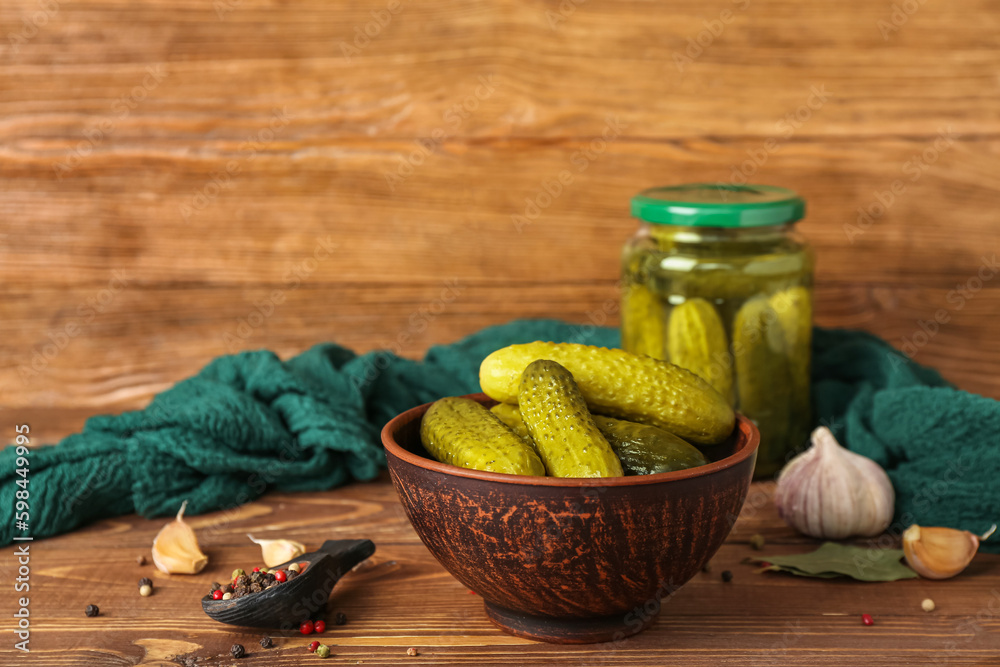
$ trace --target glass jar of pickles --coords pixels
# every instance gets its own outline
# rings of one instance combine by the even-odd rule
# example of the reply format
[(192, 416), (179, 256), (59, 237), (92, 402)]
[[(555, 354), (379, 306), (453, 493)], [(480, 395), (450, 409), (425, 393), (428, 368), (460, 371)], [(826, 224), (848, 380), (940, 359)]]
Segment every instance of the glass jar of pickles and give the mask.
[(807, 440), (811, 424), (810, 397), (810, 353), (812, 322), (813, 253), (793, 227), (804, 214), (806, 202), (793, 191), (773, 186), (694, 184), (644, 190), (632, 199), (631, 211), (640, 222), (638, 233), (626, 244), (623, 254), (622, 346), (625, 350), (671, 361), (701, 376), (758, 425), (762, 437), (754, 475), (762, 478), (781, 469), (788, 454)]

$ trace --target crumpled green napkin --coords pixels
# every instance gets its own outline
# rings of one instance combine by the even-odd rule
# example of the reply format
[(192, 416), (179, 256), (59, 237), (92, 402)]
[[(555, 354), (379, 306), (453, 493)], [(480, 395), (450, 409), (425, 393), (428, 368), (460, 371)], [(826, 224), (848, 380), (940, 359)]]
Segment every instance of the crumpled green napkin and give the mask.
[[(954, 527), (980, 534), (1000, 520), (1000, 401), (955, 389), (934, 370), (916, 364), (876, 336), (861, 331), (827, 330), (814, 329), (812, 395), (818, 423), (828, 425), (843, 445), (879, 463), (888, 473), (896, 492), (896, 516), (889, 532), (900, 533), (911, 524)], [(982, 543), (983, 551), (1000, 552), (1000, 538)]]
[[(543, 320), (524, 320), (483, 330), (457, 343), (431, 348), (423, 361), (407, 360), (383, 351), (359, 355), (335, 344), (322, 344), (284, 362), (268, 351), (245, 352), (216, 359), (195, 376), (158, 395), (145, 410), (89, 419), (82, 432), (30, 453), (30, 523), (26, 532), (16, 529), (14, 511), (17, 475), (13, 445), (0, 453), (0, 544), (9, 544), (16, 535), (43, 537), (62, 533), (98, 519), (135, 512), (148, 517), (174, 514), (184, 499), (191, 514), (232, 508), (258, 497), (267, 490), (312, 491), (332, 488), (348, 481), (372, 479), (385, 463), (378, 432), (397, 413), (443, 396), (478, 392), (478, 364), (493, 350), (514, 343), (545, 339), (617, 347), (620, 338), (616, 329)], [(997, 402), (949, 388), (934, 371), (915, 365), (879, 339), (863, 332), (815, 330), (814, 392), (818, 416), (852, 447), (886, 467), (896, 486), (898, 519), (929, 525), (947, 525), (982, 531), (1000, 514), (1000, 455), (994, 444), (1000, 420)], [(956, 471), (947, 483), (937, 484), (952, 466)]]

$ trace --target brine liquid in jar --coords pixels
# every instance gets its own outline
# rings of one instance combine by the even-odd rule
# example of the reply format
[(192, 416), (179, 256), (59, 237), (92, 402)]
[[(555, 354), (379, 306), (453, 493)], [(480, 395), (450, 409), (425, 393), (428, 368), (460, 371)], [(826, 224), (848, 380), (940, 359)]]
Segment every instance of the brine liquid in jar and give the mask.
[(639, 229), (623, 250), (622, 348), (673, 362), (699, 375), (757, 424), (762, 437), (754, 476), (770, 476), (783, 466), (788, 455), (807, 440), (812, 423), (810, 397), (810, 368), (812, 321), (813, 254), (807, 242), (795, 231), (794, 223), (804, 216), (805, 202), (791, 190), (771, 186), (691, 185), (647, 189), (632, 199), (632, 212), (639, 220)]

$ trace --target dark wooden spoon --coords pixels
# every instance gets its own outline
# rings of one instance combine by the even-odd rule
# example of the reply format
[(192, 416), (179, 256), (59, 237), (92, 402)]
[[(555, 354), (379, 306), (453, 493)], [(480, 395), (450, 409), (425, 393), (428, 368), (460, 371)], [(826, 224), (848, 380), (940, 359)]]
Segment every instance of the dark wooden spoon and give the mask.
[(290, 581), (273, 586), (263, 591), (227, 600), (213, 600), (209, 594), (202, 599), (203, 610), (214, 620), (231, 625), (285, 630), (289, 631), (297, 628), (302, 621), (319, 618), (325, 610), (326, 603), (334, 586), (341, 577), (376, 551), (373, 541), (366, 540), (328, 540), (317, 551), (308, 553), (280, 565), (272, 569), (281, 569), (292, 563), (309, 562), (304, 572)]

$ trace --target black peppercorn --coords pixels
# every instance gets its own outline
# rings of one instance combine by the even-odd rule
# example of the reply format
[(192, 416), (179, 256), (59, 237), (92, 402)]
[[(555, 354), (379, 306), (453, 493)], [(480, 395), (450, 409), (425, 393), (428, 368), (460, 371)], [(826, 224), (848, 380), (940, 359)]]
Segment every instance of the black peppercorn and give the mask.
[(221, 584), (217, 582), (213, 582), (210, 593), (211, 592), (213, 592), (217, 590), (221, 590), (222, 588)]
[(87, 605), (85, 609), (85, 613), (87, 617), (95, 617), (99, 615), (99, 607), (91, 604), (92, 605)]
[(732, 581), (733, 577), (733, 573), (728, 570), (724, 570), (721, 574), (722, 581), (727, 583)]
[(144, 585), (148, 585), (152, 587), (153, 583), (151, 579), (144, 577), (139, 580), (139, 587), (143, 586)]
[(273, 641), (269, 636), (265, 636), (260, 639), (260, 644), (262, 648), (268, 649), (273, 647)]
[(334, 621), (335, 625), (344, 625), (347, 621), (347, 616), (342, 612), (337, 612), (335, 616)]
[(298, 576), (298, 572), (297, 572), (293, 570), (289, 570), (287, 573), (287, 581), (291, 581), (293, 579)]
[(239, 644), (234, 644), (231, 648), (231, 654), (233, 658), (239, 659), (244, 657), (245, 653), (245, 649), (243, 645)]

